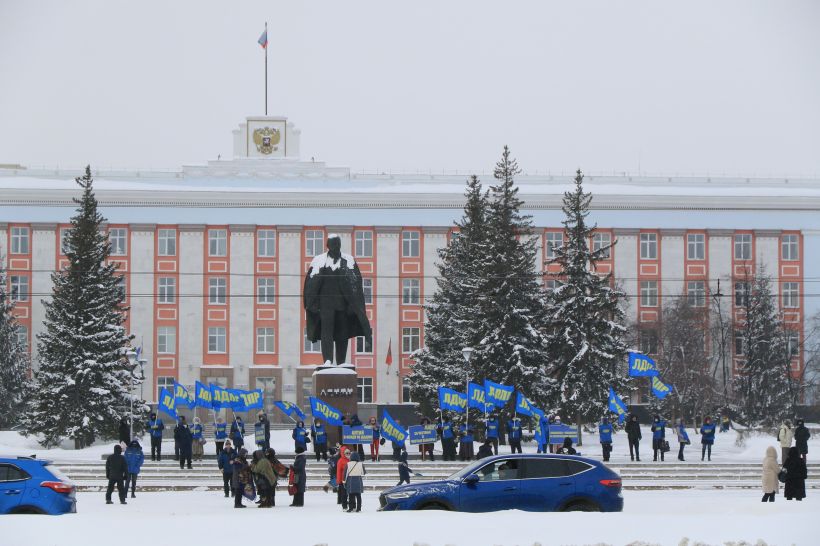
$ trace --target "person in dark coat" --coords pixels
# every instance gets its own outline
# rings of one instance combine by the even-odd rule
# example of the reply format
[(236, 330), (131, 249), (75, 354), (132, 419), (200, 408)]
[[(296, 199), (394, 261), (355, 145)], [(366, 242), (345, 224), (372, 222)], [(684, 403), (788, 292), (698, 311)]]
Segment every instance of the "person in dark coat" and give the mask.
[(245, 425), (240, 415), (234, 415), (234, 419), (231, 425), (230, 432), (230, 437), (235, 449), (237, 452), (243, 448), (244, 444)]
[(808, 441), (811, 435), (804, 423), (804, 419), (798, 419), (796, 422), (796, 426), (794, 430), (794, 434), (795, 446), (805, 462), (808, 449)]
[(634, 460), (640, 461), (639, 450), (639, 446), (642, 436), (639, 422), (636, 415), (631, 415), (630, 418), (625, 427), (627, 434), (631, 460), (636, 461)]
[(149, 417), (148, 428), (150, 434), (151, 450), (151, 460), (161, 461), (161, 457), (162, 437), (164, 428), (164, 424), (161, 419), (158, 418), (156, 414), (152, 412)]
[(229, 498), (232, 487), (233, 472), (234, 470), (233, 461), (236, 455), (231, 443), (230, 440), (226, 440), (217, 458), (218, 467), (222, 473), (223, 481), (224, 497)]
[(710, 417), (706, 417), (700, 430), (702, 447), (702, 462), (705, 456), (708, 456), (708, 461), (711, 461), (711, 457), (712, 445), (714, 444), (716, 425), (713, 424)]
[(565, 437), (561, 448), (558, 449), (556, 453), (566, 455), (574, 455), (578, 453), (574, 448), (572, 444), (572, 439), (568, 437)]
[(192, 470), (192, 455), (193, 437), (192, 432), (184, 416), (180, 416), (179, 422), (174, 430), (174, 436), (179, 448), (179, 457), (180, 469), (184, 468), (187, 461), (187, 468)]
[(398, 469), (400, 480), (397, 485), (401, 485), (404, 483), (410, 484), (410, 475), (412, 471), (408, 464), (408, 455), (406, 449), (403, 449), (400, 456), (399, 462)]
[(269, 496), (269, 503), (271, 506), (275, 506), (275, 498), (276, 488), (279, 478), (287, 478), (288, 473), (287, 468), (276, 456), (276, 451), (272, 448), (270, 448), (265, 451), (265, 456), (270, 463), (274, 476), (273, 486)]
[(361, 496), (363, 492), (363, 477), (365, 473), (364, 465), (360, 458), (358, 453), (353, 453), (349, 462), (345, 470), (345, 487), (348, 494), (348, 512), (360, 512), (362, 507), (362, 501)]
[(476, 460), (492, 456), (493, 454), (493, 444), (492, 440), (488, 438), (482, 444), (479, 448), (475, 458)]
[(452, 424), (447, 418), (439, 422), (438, 431), (442, 443), (443, 457), (444, 462), (449, 460), (454, 461), (456, 460), (456, 450), (455, 437)]
[(665, 433), (666, 423), (659, 415), (655, 415), (653, 421), (651, 428), (653, 435), (652, 441), (653, 451), (653, 461), (658, 461), (658, 454), (662, 463), (664, 460), (664, 450), (663, 448), (665, 440)]
[(254, 431), (255, 443), (260, 450), (264, 451), (270, 448), (270, 424), (266, 414), (261, 410), (258, 414), (258, 422), (254, 424)]
[(130, 426), (127, 418), (123, 417), (120, 422), (118, 428), (118, 439), (121, 444), (125, 446), (129, 446), (131, 442), (130, 430)]
[(296, 455), (292, 467), (294, 471), (294, 480), (296, 487), (296, 492), (294, 496), (292, 504), (289, 506), (296, 507), (300, 507), (304, 506), (304, 496), (306, 489), (306, 460), (305, 449), (302, 447), (296, 447)]
[(106, 461), (106, 477), (108, 484), (105, 497), (106, 499), (106, 504), (114, 504), (111, 499), (114, 487), (117, 488), (120, 504), (127, 504), (126, 499), (125, 480), (127, 479), (128, 471), (127, 463), (125, 458), (122, 454), (122, 449), (120, 445), (115, 445), (113, 454), (109, 455)]
[(787, 472), (784, 489), (784, 493), (786, 500), (790, 500), (794, 499), (800, 502), (806, 496), (805, 487), (805, 481), (807, 477), (807, 470), (806, 463), (800, 455), (799, 450), (795, 447), (791, 447), (783, 466)]
[(126, 496), (130, 485), (131, 494), (131, 498), (135, 498), (135, 493), (137, 478), (144, 460), (144, 454), (140, 444), (137, 440), (133, 440), (129, 445), (125, 452), (124, 456), (127, 464), (128, 475), (125, 484), (125, 488)]
[(249, 466), (246, 458), (247, 452), (244, 448), (237, 450), (237, 455), (231, 463), (233, 467), (231, 481), (234, 497), (234, 508), (246, 508), (242, 503), (243, 493), (243, 489), (246, 484), (242, 481), (244, 476), (248, 475)]

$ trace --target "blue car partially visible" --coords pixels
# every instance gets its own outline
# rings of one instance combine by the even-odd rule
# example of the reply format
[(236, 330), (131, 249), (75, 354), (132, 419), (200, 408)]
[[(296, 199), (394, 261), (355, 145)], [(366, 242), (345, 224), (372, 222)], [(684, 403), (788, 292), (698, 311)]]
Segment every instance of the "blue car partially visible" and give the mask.
[(49, 461), (26, 457), (17, 458), (0, 458), (0, 514), (45, 514), (56, 515), (76, 512), (76, 489), (74, 483)]
[(493, 456), (476, 461), (443, 480), (415, 483), (394, 487), (380, 494), (380, 511), (437, 509), (470, 512), (485, 512), (512, 509), (531, 511), (588, 511), (617, 512), (623, 509), (622, 483), (619, 475), (598, 461), (578, 456), (542, 454), (515, 454)]

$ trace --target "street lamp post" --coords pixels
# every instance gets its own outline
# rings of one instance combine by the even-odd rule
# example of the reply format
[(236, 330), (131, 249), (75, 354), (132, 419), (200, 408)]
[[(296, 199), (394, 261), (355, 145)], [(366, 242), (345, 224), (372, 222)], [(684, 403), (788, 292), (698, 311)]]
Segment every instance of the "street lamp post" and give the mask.
[(465, 409), (465, 434), (469, 426), (469, 379), (470, 381), (469, 365), (474, 349), (470, 347), (463, 347), (462, 350), (462, 354), (465, 360), (466, 364), (466, 372), (465, 395), (467, 398), (467, 403)]
[(127, 359), (130, 367), (131, 383), (129, 392), (130, 404), (130, 427), (129, 442), (133, 437), (133, 399), (134, 377), (134, 372), (136, 361), (137, 356), (136, 352), (129, 348), (125, 353)]

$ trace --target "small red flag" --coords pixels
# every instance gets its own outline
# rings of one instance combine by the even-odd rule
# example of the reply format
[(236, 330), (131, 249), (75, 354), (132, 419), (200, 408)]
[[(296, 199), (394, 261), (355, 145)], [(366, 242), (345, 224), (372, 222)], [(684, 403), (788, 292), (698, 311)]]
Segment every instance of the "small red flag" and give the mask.
[(388, 366), (392, 365), (393, 360), (392, 355), (392, 338), (390, 338), (385, 362)]

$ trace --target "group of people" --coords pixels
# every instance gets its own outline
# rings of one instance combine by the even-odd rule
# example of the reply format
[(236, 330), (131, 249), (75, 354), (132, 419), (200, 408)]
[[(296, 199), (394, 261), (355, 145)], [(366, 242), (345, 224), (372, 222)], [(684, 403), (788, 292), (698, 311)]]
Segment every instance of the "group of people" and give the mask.
[[(654, 415), (650, 428), (652, 439), (653, 461), (664, 461), (666, 452), (670, 451), (670, 446), (666, 436), (668, 422), (659, 415)], [(624, 429), (627, 435), (631, 461), (640, 461), (640, 443), (642, 439), (641, 426), (637, 416), (632, 414), (627, 417)], [(716, 426), (707, 415), (698, 431), (701, 437), (701, 460), (711, 461), (712, 447), (715, 441)], [(604, 417), (599, 427), (599, 440), (602, 446), (603, 461), (609, 461), (612, 450), (612, 435), (616, 432), (608, 418)], [(679, 461), (685, 461), (684, 452), (686, 446), (691, 444), (684, 421), (681, 417), (672, 427), (679, 445), (678, 456)]]

